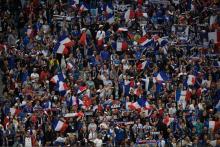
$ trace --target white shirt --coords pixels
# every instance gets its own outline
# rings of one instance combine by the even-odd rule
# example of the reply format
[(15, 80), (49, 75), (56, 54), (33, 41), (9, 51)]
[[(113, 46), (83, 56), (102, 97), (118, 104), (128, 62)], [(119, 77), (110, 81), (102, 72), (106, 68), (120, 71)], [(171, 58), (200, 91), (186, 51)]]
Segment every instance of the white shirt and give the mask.
[(39, 79), (39, 74), (37, 73), (32, 73), (31, 76), (32, 81), (35, 82)]
[(169, 109), (169, 114), (172, 115), (176, 113), (176, 108), (174, 107), (175, 108), (172, 107), (170, 108)]
[(32, 147), (32, 144), (31, 137), (26, 137), (25, 140), (25, 147)]

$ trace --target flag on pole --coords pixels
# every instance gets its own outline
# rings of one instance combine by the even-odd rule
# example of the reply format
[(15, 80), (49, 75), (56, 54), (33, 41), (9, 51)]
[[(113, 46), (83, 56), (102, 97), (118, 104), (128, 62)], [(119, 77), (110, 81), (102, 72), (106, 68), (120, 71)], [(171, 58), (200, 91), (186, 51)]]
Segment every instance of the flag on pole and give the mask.
[(55, 84), (59, 81), (64, 81), (65, 79), (65, 75), (63, 73), (59, 73), (59, 74), (52, 77), (50, 81), (51, 82)]

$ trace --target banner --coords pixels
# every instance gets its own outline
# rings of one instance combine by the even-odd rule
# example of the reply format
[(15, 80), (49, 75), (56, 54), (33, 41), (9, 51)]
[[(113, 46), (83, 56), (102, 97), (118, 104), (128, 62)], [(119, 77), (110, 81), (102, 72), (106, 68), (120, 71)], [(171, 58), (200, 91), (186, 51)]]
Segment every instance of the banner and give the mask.
[(130, 4), (126, 4), (128, 5), (115, 5), (114, 8), (115, 11), (124, 12), (128, 10), (130, 6)]

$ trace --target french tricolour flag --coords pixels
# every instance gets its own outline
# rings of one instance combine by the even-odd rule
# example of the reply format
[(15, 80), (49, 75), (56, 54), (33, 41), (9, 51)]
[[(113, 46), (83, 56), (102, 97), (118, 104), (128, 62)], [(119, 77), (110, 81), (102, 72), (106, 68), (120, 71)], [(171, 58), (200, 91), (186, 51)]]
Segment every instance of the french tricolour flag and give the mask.
[(67, 118), (70, 117), (83, 117), (84, 115), (84, 113), (83, 112), (80, 112), (76, 113), (68, 113), (63, 116)]
[(58, 91), (60, 92), (68, 90), (68, 87), (66, 83), (62, 81), (59, 81), (58, 86)]
[(126, 107), (131, 110), (136, 110), (141, 111), (141, 108), (149, 109), (153, 109), (152, 108), (146, 99), (140, 98), (135, 102), (133, 103), (129, 103), (129, 102), (125, 105), (128, 105)]
[(51, 82), (55, 84), (59, 82), (57, 81), (64, 81), (65, 79), (65, 75), (61, 73), (59, 73), (59, 74), (52, 77), (50, 81)]
[(84, 3), (80, 6), (80, 12), (84, 12), (89, 10), (88, 6)]
[(86, 90), (87, 90), (87, 86), (80, 86), (78, 90), (77, 94), (80, 94)]
[(119, 51), (124, 51), (128, 49), (128, 45), (126, 41), (119, 42), (119, 40), (116, 44), (116, 50)]
[(196, 77), (193, 75), (188, 75), (187, 84), (188, 85), (194, 85), (196, 81)]
[(79, 43), (84, 46), (87, 45), (87, 40), (86, 35), (87, 37), (86, 32), (83, 32), (80, 38)]
[(163, 119), (163, 123), (167, 125), (168, 127), (174, 120), (174, 118), (169, 118), (171, 117), (167, 116)]
[(130, 103), (128, 106), (130, 110), (141, 110), (142, 106), (141, 108), (141, 104), (140, 106), (138, 102), (133, 102), (135, 103)]
[(68, 54), (69, 50), (68, 48), (72, 47), (74, 44), (75, 43), (68, 38), (70, 37), (62, 37), (59, 42), (58, 41), (54, 48), (54, 52), (58, 53), (59, 54)]
[(21, 110), (16, 108), (10, 108), (10, 112), (12, 116), (18, 116), (21, 112)]
[(182, 105), (182, 106), (184, 109), (186, 105), (186, 101), (190, 99), (190, 95), (191, 96), (189, 91), (177, 90), (176, 89), (175, 98), (175, 99), (177, 103)]
[(165, 72), (161, 72), (163, 71), (160, 72), (155, 74), (154, 79), (154, 83), (158, 82), (159, 83), (166, 81), (170, 80), (169, 79)]
[(144, 70), (148, 63), (148, 61), (143, 61), (145, 62), (139, 62), (136, 64), (138, 72), (139, 71)]
[(67, 129), (68, 126), (69, 125), (64, 122), (59, 120), (57, 120), (52, 123), (54, 124), (52, 124), (55, 131), (65, 132), (66, 128)]
[(147, 36), (145, 36), (141, 37), (138, 41), (138, 43), (142, 46), (146, 47), (151, 45), (153, 42), (153, 40), (152, 39), (148, 39)]
[(135, 17), (135, 11), (131, 9), (128, 9), (125, 13), (124, 18), (126, 21), (126, 22), (130, 19), (136, 18)]

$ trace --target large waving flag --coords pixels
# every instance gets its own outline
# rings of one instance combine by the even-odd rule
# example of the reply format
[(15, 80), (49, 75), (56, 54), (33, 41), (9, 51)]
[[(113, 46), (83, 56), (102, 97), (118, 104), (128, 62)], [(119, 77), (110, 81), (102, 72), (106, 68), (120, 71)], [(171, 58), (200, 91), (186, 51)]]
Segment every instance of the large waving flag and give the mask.
[(86, 36), (87, 38), (86, 32), (83, 32), (80, 38), (79, 43), (80, 44), (84, 46), (87, 45), (87, 40)]
[(142, 108), (140, 104), (137, 102), (133, 102), (135, 103), (129, 103), (128, 105), (128, 109), (132, 110), (136, 110), (141, 111), (141, 107)]
[(130, 8), (125, 12), (124, 18), (126, 22), (130, 20), (128, 19), (134, 19), (135, 17), (135, 11)]
[(185, 108), (187, 100), (191, 99), (190, 98), (190, 92), (189, 91), (177, 90), (176, 89), (175, 98), (175, 99), (177, 103), (182, 105), (183, 108)]
[(65, 122), (58, 120), (56, 120), (52, 122), (53, 129), (56, 131), (65, 132), (65, 131), (68, 127), (68, 123), (67, 125)]
[(148, 39), (147, 36), (145, 36), (141, 37), (138, 41), (138, 43), (142, 46), (146, 47), (150, 46), (153, 42), (153, 40), (152, 39)]
[(86, 109), (90, 107), (92, 104), (92, 102), (90, 98), (86, 95), (84, 95), (81, 101), (79, 98), (79, 105), (83, 106), (81, 107), (85, 109)]
[(143, 98), (139, 98), (136, 102), (132, 103), (130, 103), (126, 104), (128, 108), (128, 109), (133, 110), (138, 110), (140, 112), (142, 108), (147, 109), (152, 109), (152, 107), (148, 102), (147, 100)]
[(161, 71), (159, 72), (154, 75), (154, 80), (153, 78), (154, 82), (155, 84), (156, 82), (159, 83), (164, 82), (169, 80), (169, 78), (165, 72)]
[(68, 89), (68, 87), (66, 83), (62, 81), (59, 81), (57, 84), (57, 89), (56, 87), (57, 91), (61, 92), (69, 90)]
[(73, 46), (74, 44), (74, 42), (73, 41), (68, 38), (70, 37), (63, 36), (65, 37), (61, 37), (61, 38), (57, 43), (54, 48), (54, 52), (60, 54), (68, 54), (69, 50), (69, 48)]
[(57, 81), (64, 81), (66, 77), (65, 76), (63, 73), (60, 73), (56, 75), (51, 78), (50, 82), (54, 83), (55, 84), (59, 82)]
[(137, 64), (137, 70), (140, 71), (144, 69), (145, 69), (146, 65), (147, 67), (148, 61), (143, 61), (145, 62), (141, 62)]

